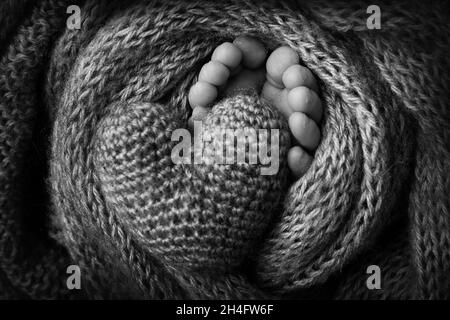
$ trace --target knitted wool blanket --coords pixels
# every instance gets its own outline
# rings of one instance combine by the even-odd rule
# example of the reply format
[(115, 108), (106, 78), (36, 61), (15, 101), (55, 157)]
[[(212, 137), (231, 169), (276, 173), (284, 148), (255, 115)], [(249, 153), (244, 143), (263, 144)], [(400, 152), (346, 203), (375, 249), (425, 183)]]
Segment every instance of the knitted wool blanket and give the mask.
[[(111, 1), (21, 0), (0, 3), (0, 297), (43, 299), (95, 298), (200, 299), (308, 298), (361, 299), (448, 299), (450, 294), (450, 234), (449, 189), (450, 182), (449, 43), (448, 5), (432, 1), (389, 4), (381, 0), (381, 29), (367, 30), (367, 2), (258, 1), (230, 0), (216, 1)], [(258, 37), (270, 50), (284, 44), (293, 48), (318, 79), (325, 110), (321, 142), (309, 171), (297, 181), (289, 181), (284, 160), (290, 139), (284, 119), (253, 92), (242, 92), (217, 103), (204, 123), (205, 129), (251, 127), (263, 129), (280, 129), (280, 171), (274, 176), (262, 176), (258, 165), (174, 164), (170, 157), (173, 129), (186, 128), (190, 112), (186, 93), (217, 44), (243, 34)], [(80, 6), (81, 28), (76, 30), (66, 27), (68, 5)], [(68, 267), (74, 265), (81, 269), (81, 290), (67, 288)], [(379, 266), (382, 288), (369, 290), (367, 267)]]

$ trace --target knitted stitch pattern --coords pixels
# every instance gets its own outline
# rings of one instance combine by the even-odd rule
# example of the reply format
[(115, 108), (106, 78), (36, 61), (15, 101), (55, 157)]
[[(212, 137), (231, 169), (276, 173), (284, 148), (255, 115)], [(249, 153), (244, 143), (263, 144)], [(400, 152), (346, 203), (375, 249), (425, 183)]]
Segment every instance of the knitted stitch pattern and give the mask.
[[(232, 0), (218, 1), (93, 1), (42, 0), (38, 1), (5, 1), (0, 6), (0, 298), (65, 299), (74, 298), (229, 299), (325, 297), (339, 299), (450, 299), (450, 180), (449, 43), (448, 4), (431, 2), (379, 3), (382, 11), (382, 29), (367, 30), (366, 2), (257, 1)], [(285, 160), (290, 138), (285, 119), (253, 92), (240, 92), (217, 103), (204, 123), (205, 132), (246, 127), (280, 130), (280, 170), (273, 176), (261, 175), (261, 165), (197, 164), (175, 164), (170, 156), (176, 142), (171, 139), (173, 130), (187, 127), (190, 109), (186, 96), (200, 69), (217, 45), (243, 34), (258, 37), (270, 50), (284, 44), (293, 48), (318, 79), (325, 109), (321, 143), (305, 176), (289, 184)], [(66, 284), (68, 265), (81, 267), (82, 290), (69, 290)], [(67, 7), (75, 3), (81, 7), (81, 30), (67, 29)], [(382, 289), (368, 290), (366, 267), (380, 266)], [(259, 142), (249, 140), (246, 147)]]

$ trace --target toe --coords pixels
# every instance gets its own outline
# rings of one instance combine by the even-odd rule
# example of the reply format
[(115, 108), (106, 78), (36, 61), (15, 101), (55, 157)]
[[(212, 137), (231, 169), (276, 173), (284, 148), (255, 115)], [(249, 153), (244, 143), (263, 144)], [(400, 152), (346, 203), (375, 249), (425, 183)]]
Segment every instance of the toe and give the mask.
[(318, 88), (317, 83), (311, 71), (307, 68), (298, 64), (288, 67), (282, 76), (282, 81), (284, 85), (287, 89), (292, 89), (296, 87), (303, 86), (307, 87), (313, 91), (318, 92)]
[(245, 36), (240, 36), (234, 40), (233, 44), (237, 46), (241, 50), (242, 54), (242, 63), (244, 67), (252, 69), (256, 69), (262, 66), (267, 56), (267, 51), (263, 44), (259, 41), (254, 38)]
[(284, 46), (285, 47), (280, 47), (273, 51), (269, 57), (266, 63), (267, 76), (267, 80), (271, 82), (275, 86), (279, 88), (283, 88), (284, 86), (282, 80), (283, 73), (291, 66), (299, 63), (299, 58), (296, 52), (292, 49), (288, 47)]
[(305, 114), (300, 112), (293, 112), (289, 118), (289, 126), (292, 133), (295, 138), (301, 146), (309, 150), (315, 150), (319, 143), (320, 139), (320, 131), (315, 121), (314, 121)]
[(216, 87), (207, 82), (199, 81), (191, 87), (188, 96), (188, 98), (190, 105), (193, 109), (196, 107), (205, 107), (209, 105), (216, 99), (218, 92)]
[(226, 66), (219, 62), (215, 61), (211, 61), (203, 66), (199, 74), (199, 81), (206, 82), (216, 86), (220, 86), (225, 84), (228, 79), (230, 75), (230, 71)]
[(241, 63), (242, 57), (242, 52), (238, 47), (231, 43), (225, 42), (217, 47), (213, 52), (211, 60), (219, 62), (226, 66), (231, 70), (237, 67)]
[(300, 112), (304, 113), (318, 123), (320, 121), (322, 114), (322, 105), (321, 101), (316, 92), (307, 87), (303, 86), (298, 86), (289, 91), (287, 98), (290, 108), (295, 112)]
[(298, 178), (304, 175), (310, 166), (312, 161), (312, 158), (305, 150), (298, 146), (294, 146), (289, 150), (288, 155), (288, 165), (290, 169), (296, 178)]

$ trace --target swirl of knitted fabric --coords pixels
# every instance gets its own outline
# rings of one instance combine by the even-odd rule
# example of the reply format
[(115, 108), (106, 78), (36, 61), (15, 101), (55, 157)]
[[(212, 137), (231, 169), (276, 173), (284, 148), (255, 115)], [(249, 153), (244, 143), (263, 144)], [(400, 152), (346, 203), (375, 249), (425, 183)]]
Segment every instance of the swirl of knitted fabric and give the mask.
[[(0, 297), (13, 298), (224, 298), (229, 299), (313, 297), (377, 299), (393, 298), (448, 299), (450, 290), (450, 174), (449, 56), (450, 29), (445, 14), (448, 4), (425, 5), (414, 1), (406, 5), (380, 2), (384, 20), (381, 31), (366, 29), (367, 4), (360, 2), (287, 2), (230, 0), (222, 1), (64, 1), (8, 1), (0, 4), (0, 16), (4, 22), (0, 34)], [(205, 133), (245, 127), (280, 130), (280, 170), (273, 176), (260, 175), (262, 166), (241, 164), (176, 164), (170, 157), (176, 142), (171, 139), (174, 130), (186, 128), (190, 110), (186, 96), (200, 69), (218, 44), (244, 34), (259, 38), (270, 50), (284, 44), (296, 50), (301, 60), (318, 78), (325, 110), (321, 143), (305, 176), (287, 185), (286, 152), (290, 142), (285, 120), (253, 92), (241, 92), (217, 102), (203, 125)], [(367, 266), (379, 265), (382, 275), (382, 290), (367, 290)], [(82, 290), (67, 290), (67, 266), (78, 265), (82, 273)], [(75, 4), (81, 7), (81, 30), (66, 28), (67, 6)]]

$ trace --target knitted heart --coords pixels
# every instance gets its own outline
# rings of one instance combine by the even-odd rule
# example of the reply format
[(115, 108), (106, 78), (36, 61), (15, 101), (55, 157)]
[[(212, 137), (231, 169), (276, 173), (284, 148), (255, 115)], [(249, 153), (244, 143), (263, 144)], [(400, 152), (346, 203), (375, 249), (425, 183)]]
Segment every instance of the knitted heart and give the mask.
[[(245, 149), (237, 150), (237, 140), (224, 145), (224, 151), (237, 156), (239, 151), (245, 151), (246, 157), (244, 164), (236, 164), (237, 158), (229, 164), (212, 158), (202, 163), (174, 163), (171, 155), (177, 142), (171, 140), (174, 130), (186, 127), (178, 113), (169, 110), (164, 105), (152, 103), (120, 104), (115, 105), (99, 126), (95, 151), (96, 166), (99, 171), (108, 210), (118, 218), (142, 246), (171, 265), (190, 269), (207, 268), (226, 269), (240, 265), (265, 229), (279, 203), (285, 185), (287, 148), (289, 139), (286, 122), (278, 112), (258, 98), (257, 94), (240, 94), (223, 101), (215, 106), (203, 125), (202, 137), (212, 136), (209, 143), (202, 143), (202, 150), (206, 157), (212, 146), (223, 140), (226, 130), (246, 129), (259, 133), (269, 130), (273, 133), (280, 129), (281, 133), (274, 136), (280, 149), (276, 155), (281, 167), (272, 175), (265, 175), (262, 163), (250, 163), (250, 152), (267, 146), (267, 136), (247, 134), (245, 141)], [(193, 138), (200, 138), (198, 134)]]

